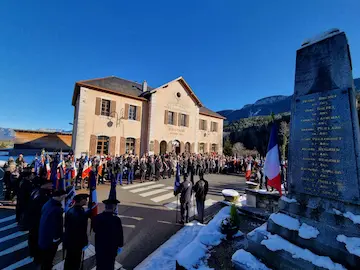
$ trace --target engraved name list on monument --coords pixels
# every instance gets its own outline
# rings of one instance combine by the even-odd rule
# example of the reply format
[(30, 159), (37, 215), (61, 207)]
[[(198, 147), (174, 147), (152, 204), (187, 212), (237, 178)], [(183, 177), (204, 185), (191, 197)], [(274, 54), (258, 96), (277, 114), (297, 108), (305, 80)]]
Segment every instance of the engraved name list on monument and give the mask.
[(294, 172), (298, 177), (296, 188), (297, 192), (343, 201), (349, 201), (358, 200), (359, 196), (357, 186), (356, 169), (353, 163), (355, 156), (353, 141), (353, 134), (349, 101), (349, 95), (347, 91), (337, 90), (319, 92), (296, 98), (295, 116), (293, 120), (297, 131), (294, 134), (294, 141), (298, 148), (296, 156), (299, 163)]

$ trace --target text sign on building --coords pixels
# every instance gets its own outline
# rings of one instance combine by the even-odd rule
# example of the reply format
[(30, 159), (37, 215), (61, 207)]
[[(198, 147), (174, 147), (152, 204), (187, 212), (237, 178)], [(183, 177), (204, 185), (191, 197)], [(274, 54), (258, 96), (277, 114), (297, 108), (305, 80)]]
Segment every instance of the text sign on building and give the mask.
[(349, 100), (349, 91), (343, 90), (333, 90), (331, 91), (324, 91), (298, 97), (294, 100), (295, 104), (293, 108), (291, 141), (293, 145), (298, 150), (292, 152), (292, 160), (291, 169), (292, 177), (291, 190), (297, 193), (303, 193), (346, 202), (358, 203), (359, 199), (359, 193), (354, 145), (354, 138)]

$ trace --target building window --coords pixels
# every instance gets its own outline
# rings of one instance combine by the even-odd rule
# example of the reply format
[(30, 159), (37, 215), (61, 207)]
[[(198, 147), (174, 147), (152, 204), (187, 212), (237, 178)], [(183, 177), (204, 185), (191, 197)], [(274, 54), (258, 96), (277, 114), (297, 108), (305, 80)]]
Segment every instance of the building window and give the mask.
[(211, 131), (213, 132), (217, 132), (217, 123), (215, 122), (211, 122)]
[(95, 153), (102, 155), (106, 155), (108, 154), (109, 146), (109, 137), (105, 136), (98, 136), (97, 139), (97, 152)]
[(128, 119), (132, 120), (136, 120), (136, 106), (130, 105), (129, 106)]
[(217, 146), (216, 148), (217, 145), (216, 144), (212, 144), (211, 146), (211, 150), (212, 152), (216, 152), (217, 150), (216, 151)]
[(187, 116), (186, 114), (180, 114), (180, 121), (179, 125), (182, 126), (186, 127), (184, 126), (186, 126)]
[(168, 124), (173, 125), (174, 125), (174, 112), (168, 111)]
[(108, 116), (110, 115), (110, 105), (111, 101), (110, 100), (102, 99), (101, 102), (101, 115)]
[(200, 130), (206, 130), (206, 120), (204, 120), (200, 119)]
[(204, 153), (205, 145), (204, 143), (200, 143), (199, 146), (199, 153)]
[(133, 154), (135, 151), (135, 139), (133, 138), (127, 138), (126, 141), (126, 154)]

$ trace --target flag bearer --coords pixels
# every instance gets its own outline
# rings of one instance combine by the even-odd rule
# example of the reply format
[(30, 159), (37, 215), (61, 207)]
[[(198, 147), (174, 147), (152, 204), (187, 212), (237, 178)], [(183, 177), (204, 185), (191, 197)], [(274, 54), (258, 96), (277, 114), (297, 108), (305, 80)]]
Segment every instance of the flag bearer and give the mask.
[(97, 266), (97, 270), (113, 270), (116, 256), (120, 253), (123, 246), (123, 232), (121, 220), (118, 216), (114, 214), (116, 208), (119, 201), (115, 199), (109, 199), (102, 201), (105, 205), (105, 211), (94, 218), (93, 229), (95, 233), (95, 246)]
[(88, 244), (87, 229), (88, 220), (89, 216), (89, 212), (85, 212), (84, 207), (87, 203), (88, 194), (79, 194), (74, 197), (75, 205), (67, 211), (65, 218), (64, 247), (66, 251), (66, 257), (64, 267), (65, 270), (73, 270), (80, 269), (82, 253), (85, 249)]

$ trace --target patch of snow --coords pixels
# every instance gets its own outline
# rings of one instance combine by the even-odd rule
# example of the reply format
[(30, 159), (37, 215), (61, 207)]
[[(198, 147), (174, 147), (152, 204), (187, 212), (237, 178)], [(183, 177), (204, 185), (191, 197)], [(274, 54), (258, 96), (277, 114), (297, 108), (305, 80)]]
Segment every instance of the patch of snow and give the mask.
[(302, 224), (299, 230), (299, 233), (298, 233), (301, 238), (306, 239), (316, 238), (319, 234), (320, 232), (315, 228), (311, 226), (306, 224), (307, 223), (302, 223)]
[[(225, 238), (225, 235), (221, 233), (221, 229), (220, 228), (222, 220), (230, 216), (230, 207), (226, 206), (221, 209), (206, 226), (202, 227), (193, 241), (181, 250), (174, 256), (180, 265), (188, 269), (208, 269), (204, 262), (208, 253), (208, 248), (220, 244), (221, 240)], [(170, 269), (168, 268), (152, 268), (155, 269)]]
[(343, 214), (343, 216), (353, 221), (354, 224), (360, 224), (360, 215), (355, 215), (352, 213), (348, 211), (347, 212)]
[(348, 211), (346, 213), (342, 213), (342, 212), (334, 208), (333, 209), (334, 213), (337, 215), (343, 216), (351, 220), (355, 224), (360, 224), (360, 215), (356, 215)]
[(258, 183), (255, 183), (250, 181), (246, 181), (246, 184), (252, 185), (256, 185), (257, 187)]
[(337, 241), (344, 243), (346, 248), (348, 251), (350, 253), (360, 257), (360, 238), (356, 237), (348, 237), (344, 235), (338, 235), (336, 239), (337, 239)]
[(332, 261), (329, 257), (323, 256), (319, 256), (313, 253), (307, 249), (303, 249), (289, 242), (281, 237), (277, 235), (273, 235), (270, 233), (267, 234), (268, 239), (261, 240), (261, 244), (266, 246), (270, 251), (276, 251), (283, 250), (292, 254), (292, 258), (299, 258), (307, 261), (319, 267), (322, 267), (331, 270), (345, 270), (346, 268), (339, 264)]
[(294, 230), (298, 231), (300, 227), (300, 223), (299, 220), (289, 216), (282, 213), (278, 213), (274, 214), (271, 214), (269, 218), (273, 221), (278, 225), (288, 229), (290, 230)]
[(135, 268), (137, 270), (167, 269), (175, 269), (176, 261), (175, 256), (182, 250), (190, 243), (195, 239), (200, 230), (204, 227), (204, 225), (194, 221), (187, 224), (167, 241), (156, 250)]
[(285, 196), (281, 196), (280, 200), (281, 198), (281, 200), (286, 202), (289, 203), (297, 203), (297, 200), (295, 199), (291, 199)]
[(233, 238), (235, 238), (240, 237), (244, 235), (241, 231), (238, 231), (234, 236), (233, 234)]
[(235, 252), (232, 257), (232, 261), (243, 266), (247, 269), (250, 270), (270, 270), (254, 256), (250, 253), (244, 250), (245, 249), (240, 249)]
[(239, 196), (239, 194), (236, 190), (230, 189), (224, 189), (223, 191), (222, 189), (222, 193), (224, 196), (233, 197)]
[(267, 232), (267, 223), (265, 223), (260, 226), (256, 228), (252, 231), (247, 234), (249, 237), (250, 235), (250, 237), (255, 235), (255, 233), (262, 232)]

